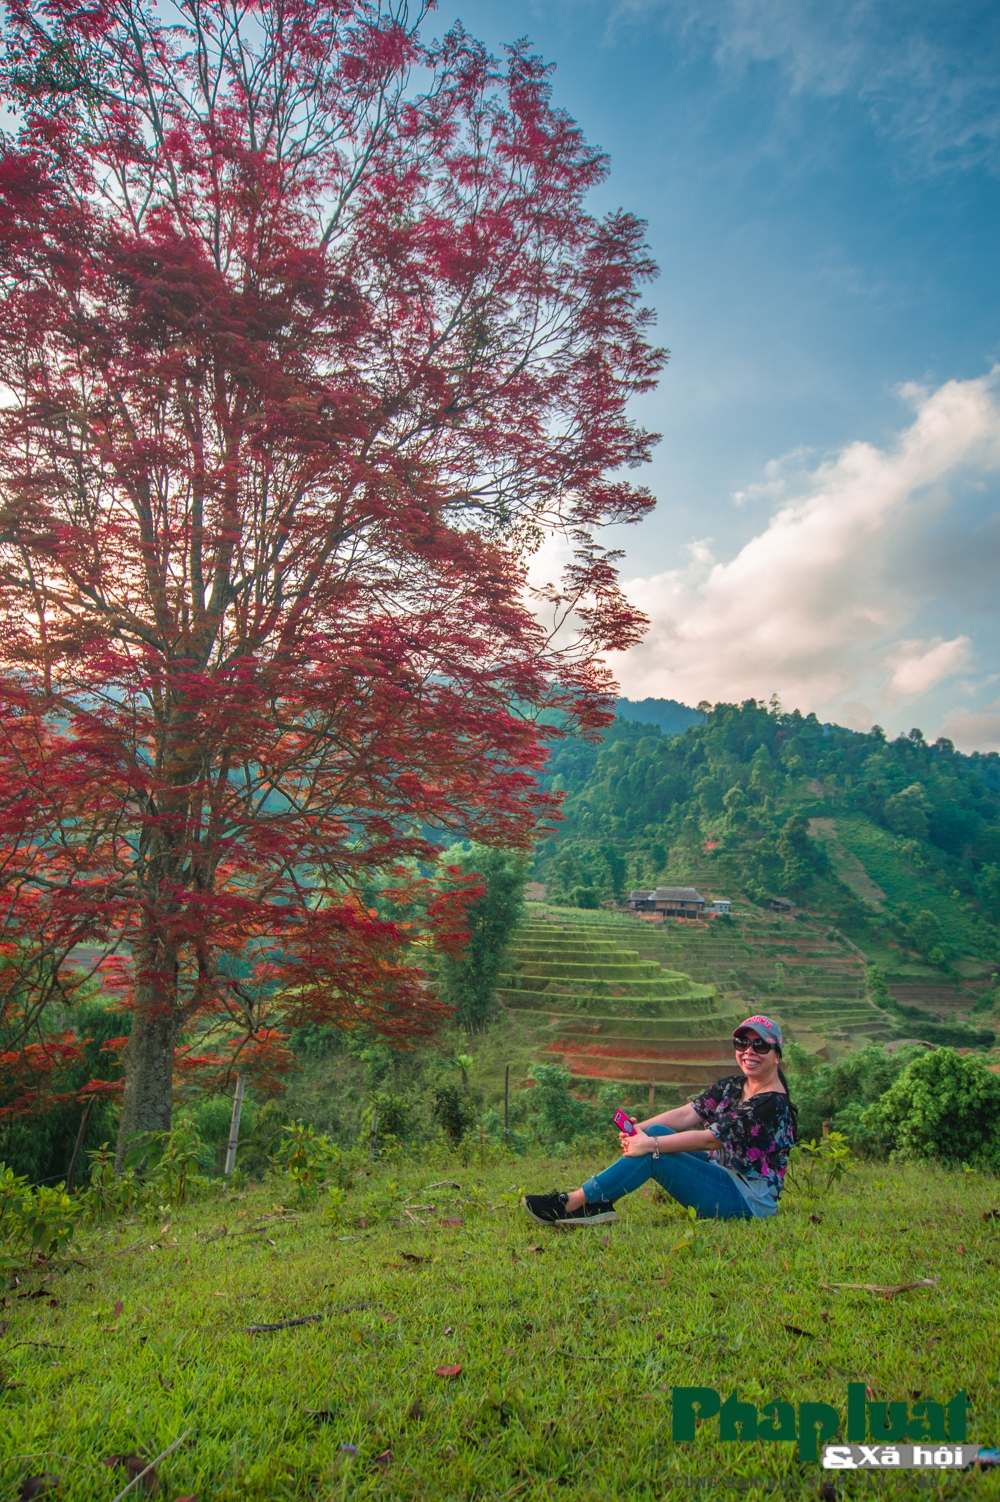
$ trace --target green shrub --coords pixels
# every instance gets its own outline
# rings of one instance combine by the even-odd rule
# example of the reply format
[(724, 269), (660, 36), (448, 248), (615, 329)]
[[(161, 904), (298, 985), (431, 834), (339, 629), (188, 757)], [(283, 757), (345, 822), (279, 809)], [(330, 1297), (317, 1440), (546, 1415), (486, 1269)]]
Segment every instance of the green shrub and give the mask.
[(536, 1084), (528, 1097), (527, 1123), (538, 1140), (546, 1147), (575, 1144), (599, 1134), (607, 1135), (609, 1149), (615, 1145), (614, 1133), (610, 1126), (611, 1117), (616, 1106), (621, 1103), (622, 1086), (614, 1081), (602, 1082), (595, 1102), (577, 1099), (571, 1089), (572, 1075), (562, 1065), (536, 1063), (529, 1070)]
[(571, 905), (581, 909), (592, 910), (600, 909), (601, 899), (599, 890), (593, 886), (585, 886), (581, 885), (573, 888), (569, 895)]
[(802, 1186), (810, 1193), (815, 1193), (821, 1188), (828, 1192), (852, 1169), (854, 1161), (849, 1142), (845, 1135), (837, 1131), (831, 1131), (828, 1136), (797, 1144), (792, 1150), (791, 1159), (792, 1172), (791, 1181), (795, 1187)]
[(453, 1085), (444, 1085), (435, 1091), (432, 1114), (452, 1143), (459, 1143), (475, 1120), (475, 1115), (466, 1097), (458, 1087)]
[(926, 909), (919, 912), (910, 926), (910, 937), (919, 954), (933, 963), (941, 963), (941, 960), (934, 960), (930, 957), (942, 946), (942, 926), (937, 916), (932, 912)]
[(803, 1141), (821, 1138), (824, 1122), (847, 1137), (857, 1151), (877, 1151), (878, 1147), (863, 1125), (864, 1112), (888, 1090), (912, 1060), (927, 1051), (914, 1045), (891, 1053), (876, 1043), (831, 1064), (820, 1064), (798, 1045), (789, 1043), (785, 1055), (785, 1066), (791, 1083), (791, 1093), (799, 1112), (798, 1134)]
[(33, 1252), (49, 1257), (69, 1242), (72, 1237), (75, 1219), (81, 1208), (78, 1202), (66, 1193), (63, 1186), (30, 1188), (25, 1177), (15, 1174), (12, 1168), (0, 1162), (0, 1249), (0, 1266), (15, 1267), (22, 1256)]
[(941, 1048), (912, 1059), (888, 1090), (863, 1115), (865, 1131), (884, 1151), (891, 1151), (908, 1160), (940, 1159), (947, 1163), (984, 1161), (1000, 1167), (1000, 1078), (987, 1069), (980, 1058)]
[(284, 1138), (273, 1155), (272, 1165), (275, 1170), (288, 1176), (293, 1186), (298, 1204), (313, 1204), (324, 1186), (333, 1186), (341, 1189), (349, 1187), (354, 1161), (326, 1136), (301, 1122), (294, 1122), (283, 1127)]
[(207, 1186), (208, 1181), (200, 1173), (203, 1145), (192, 1120), (180, 1117), (170, 1131), (137, 1133), (129, 1139), (130, 1147), (125, 1159), (125, 1168), (134, 1170), (137, 1176), (149, 1185), (156, 1203), (174, 1207), (185, 1203), (190, 1192)]
[(89, 1184), (79, 1197), (87, 1218), (98, 1222), (127, 1215), (139, 1208), (147, 1208), (151, 1202), (152, 1187), (140, 1178), (133, 1167), (126, 1167), (120, 1176), (115, 1173), (115, 1150), (105, 1141), (99, 1148), (89, 1151), (90, 1167)]

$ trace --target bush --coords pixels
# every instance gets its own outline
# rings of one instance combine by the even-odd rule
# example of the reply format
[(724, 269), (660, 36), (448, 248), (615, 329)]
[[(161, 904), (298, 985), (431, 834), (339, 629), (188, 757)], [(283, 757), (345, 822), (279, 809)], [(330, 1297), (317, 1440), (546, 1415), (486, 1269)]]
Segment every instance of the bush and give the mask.
[(455, 1144), (460, 1143), (469, 1127), (474, 1123), (475, 1116), (466, 1097), (456, 1085), (444, 1085), (435, 1092), (432, 1114), (450, 1140)]
[(980, 1161), (1000, 1168), (1000, 1133), (997, 1122), (1000, 1111), (1000, 1078), (986, 1069), (981, 1059), (943, 1048), (913, 1058), (888, 1090), (864, 1113), (864, 1130), (885, 1151), (894, 1151), (907, 1160), (925, 1161), (937, 1158), (951, 1164)]
[(833, 1130), (843, 1133), (857, 1150), (877, 1150), (877, 1143), (868, 1140), (868, 1133), (862, 1122), (864, 1112), (890, 1088), (912, 1060), (927, 1051), (914, 1046), (890, 1053), (875, 1043), (832, 1064), (819, 1064), (797, 1045), (789, 1043), (785, 1057), (785, 1066), (790, 1078), (791, 1093), (799, 1112), (798, 1135), (804, 1141), (821, 1138), (824, 1122), (829, 1122)]
[(133, 1169), (139, 1178), (147, 1182), (153, 1193), (155, 1202), (173, 1207), (185, 1203), (189, 1193), (205, 1188), (208, 1182), (198, 1171), (201, 1166), (203, 1146), (193, 1122), (180, 1117), (170, 1131), (137, 1133), (128, 1140), (131, 1145), (125, 1159), (125, 1169)]
[(73, 1233), (73, 1224), (81, 1205), (66, 1193), (62, 1185), (55, 1188), (41, 1187), (35, 1190), (29, 1188), (25, 1177), (16, 1175), (12, 1169), (0, 1161), (0, 1247), (4, 1248), (0, 1260), (0, 1267), (15, 1267), (22, 1256), (34, 1252), (48, 1257), (68, 1243)]
[(579, 1100), (571, 1091), (572, 1075), (559, 1064), (534, 1063), (530, 1072), (536, 1084), (529, 1097), (528, 1121), (539, 1141), (546, 1147), (578, 1143), (597, 1134), (607, 1135), (609, 1147), (613, 1146), (615, 1140), (610, 1124), (614, 1108), (621, 1103), (622, 1086), (612, 1081), (602, 1082), (595, 1102)]
[(600, 891), (594, 886), (581, 886), (574, 887), (570, 893), (570, 902), (572, 906), (582, 909), (591, 910), (599, 909), (601, 905), (601, 898)]
[(324, 1186), (331, 1185), (342, 1189), (349, 1186), (353, 1163), (326, 1135), (316, 1133), (313, 1128), (300, 1122), (295, 1122), (283, 1128), (284, 1138), (274, 1155), (272, 1162), (276, 1171), (283, 1171), (291, 1179), (299, 1204), (312, 1204)]
[[(940, 921), (934, 913), (928, 910), (921, 910), (910, 926), (911, 939), (919, 954), (931, 963), (941, 964), (945, 958), (942, 946), (942, 927)], [(941, 956), (937, 959), (932, 958), (936, 950), (942, 950)]]

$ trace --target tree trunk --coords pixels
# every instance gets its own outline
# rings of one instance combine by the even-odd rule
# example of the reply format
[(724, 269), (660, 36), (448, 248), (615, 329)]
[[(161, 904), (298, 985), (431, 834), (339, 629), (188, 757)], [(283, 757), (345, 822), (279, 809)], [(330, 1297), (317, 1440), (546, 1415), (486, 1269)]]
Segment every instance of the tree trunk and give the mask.
[(146, 988), (139, 986), (137, 990), (131, 1035), (123, 1055), (126, 1082), (119, 1126), (115, 1165), (116, 1173), (122, 1172), (129, 1137), (138, 1132), (169, 1130), (171, 1125), (174, 1053), (178, 1032), (179, 1015), (176, 1008), (167, 1001), (155, 1002)]

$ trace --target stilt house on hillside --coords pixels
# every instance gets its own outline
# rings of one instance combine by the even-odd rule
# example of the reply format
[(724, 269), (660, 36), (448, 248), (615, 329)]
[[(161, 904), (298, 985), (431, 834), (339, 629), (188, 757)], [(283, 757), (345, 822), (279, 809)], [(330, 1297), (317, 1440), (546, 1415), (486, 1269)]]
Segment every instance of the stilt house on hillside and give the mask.
[(653, 912), (676, 917), (699, 917), (706, 909), (706, 899), (694, 888), (659, 887), (651, 890), (632, 890), (629, 894), (629, 905), (634, 912)]

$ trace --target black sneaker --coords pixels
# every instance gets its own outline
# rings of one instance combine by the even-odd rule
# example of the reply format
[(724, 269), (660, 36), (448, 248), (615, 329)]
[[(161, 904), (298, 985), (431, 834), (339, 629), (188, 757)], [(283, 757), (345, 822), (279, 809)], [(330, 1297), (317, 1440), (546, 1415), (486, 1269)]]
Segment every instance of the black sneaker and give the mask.
[(591, 1204), (586, 1203), (574, 1212), (567, 1213), (561, 1223), (570, 1226), (586, 1224), (591, 1225), (605, 1224), (617, 1221), (617, 1216), (613, 1202), (602, 1201)]
[(618, 1219), (612, 1202), (586, 1203), (574, 1212), (567, 1212), (568, 1193), (554, 1191), (545, 1195), (526, 1195), (523, 1200), (524, 1208), (533, 1219), (544, 1225), (561, 1225), (570, 1226), (604, 1224)]

